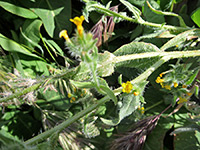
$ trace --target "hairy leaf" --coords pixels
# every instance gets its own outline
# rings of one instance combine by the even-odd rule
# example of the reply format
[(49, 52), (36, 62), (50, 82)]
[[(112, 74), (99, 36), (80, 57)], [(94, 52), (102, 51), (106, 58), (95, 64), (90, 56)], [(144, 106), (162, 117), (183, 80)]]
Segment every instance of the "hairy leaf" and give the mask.
[[(149, 43), (139, 42), (131, 42), (131, 43), (124, 45), (115, 51), (114, 54), (117, 56), (119, 56), (131, 54), (135, 54), (149, 52), (158, 52), (160, 51), (159, 48), (154, 45)], [(145, 58), (143, 59), (139, 59), (127, 61), (121, 62), (116, 64), (117, 67), (123, 67), (121, 66), (127, 67), (141, 69), (145, 69), (149, 67), (158, 60), (158, 58), (154, 58), (148, 59), (149, 58)]]

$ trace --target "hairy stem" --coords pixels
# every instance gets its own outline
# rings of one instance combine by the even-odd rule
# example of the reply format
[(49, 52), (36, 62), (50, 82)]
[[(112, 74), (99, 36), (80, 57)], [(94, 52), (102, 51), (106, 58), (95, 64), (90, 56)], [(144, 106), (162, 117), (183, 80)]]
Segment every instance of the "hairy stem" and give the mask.
[(140, 59), (144, 58), (159, 57), (167, 56), (171, 58), (169, 59), (182, 58), (189, 57), (193, 57), (200, 56), (200, 50), (193, 50), (191, 51), (181, 51), (165, 52), (150, 52), (146, 53), (132, 54), (128, 55), (118, 56), (114, 59), (114, 62), (117, 63), (129, 60)]
[[(106, 96), (99, 100), (95, 104), (91, 105), (85, 109), (80, 112), (76, 114), (72, 117), (60, 124), (51, 129), (44, 132), (25, 142), (26, 145), (30, 145), (35, 144), (39, 142), (43, 141), (47, 138), (51, 136), (52, 134), (56, 132), (58, 133), (60, 132), (71, 124), (95, 109), (99, 106), (110, 100), (111, 99), (107, 96)], [(133, 84), (134, 84), (147, 79), (151, 74), (153, 72), (160, 66), (171, 58), (167, 57), (163, 57), (148, 69), (139, 76), (130, 82)], [(122, 87), (120, 87), (114, 90), (115, 95), (119, 95), (121, 93)]]
[(121, 14), (116, 12), (114, 12), (110, 10), (99, 5), (95, 5), (92, 7), (97, 8), (95, 9), (101, 13), (104, 13), (109, 16), (118, 17), (131, 22), (137, 23), (143, 25), (152, 27), (156, 28), (160, 28), (168, 30), (172, 30), (174, 31), (181, 32), (191, 29), (190, 27), (182, 27), (167, 25), (159, 24), (146, 21), (145, 21), (140, 17), (139, 19), (135, 19)]

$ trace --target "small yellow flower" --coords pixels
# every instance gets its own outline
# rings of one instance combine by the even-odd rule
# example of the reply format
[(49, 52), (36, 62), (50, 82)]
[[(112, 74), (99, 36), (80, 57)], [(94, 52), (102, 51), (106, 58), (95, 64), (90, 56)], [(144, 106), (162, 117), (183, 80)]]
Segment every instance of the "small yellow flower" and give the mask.
[(189, 92), (185, 93), (189, 96), (191, 96), (193, 94)]
[(77, 99), (74, 97), (72, 97), (70, 101), (70, 103), (72, 103)]
[(182, 85), (182, 88), (187, 88), (187, 86), (186, 85)]
[(165, 85), (164, 88), (168, 90), (171, 90), (171, 86), (169, 85)]
[(72, 95), (70, 94), (72, 93), (68, 93), (68, 98), (71, 98)]
[(156, 83), (163, 83), (164, 81), (165, 80), (160, 78), (162, 77), (157, 77), (156, 81), (155, 79)]
[(83, 28), (82, 24), (85, 18), (83, 17), (85, 16), (81, 16), (79, 17), (75, 17), (74, 19), (70, 19), (70, 21), (74, 23), (77, 27), (78, 32), (80, 36), (82, 36), (84, 28), (83, 30)]
[(175, 88), (178, 87), (178, 83), (176, 82), (174, 82), (174, 86)]
[(164, 84), (162, 83), (160, 83), (161, 87), (164, 88)]
[(139, 93), (140, 92), (136, 91), (132, 93), (136, 96), (140, 95), (139, 94)]
[(139, 105), (138, 110), (140, 110), (140, 111), (143, 115), (145, 111), (145, 108), (144, 107), (140, 107)]
[(164, 74), (165, 73), (160, 73), (159, 75), (161, 78)]
[(63, 30), (59, 33), (59, 37), (62, 38), (63, 37), (66, 41), (71, 42), (69, 37), (67, 33), (67, 30)]
[(122, 83), (122, 88), (123, 86), (122, 92), (126, 93), (130, 93), (133, 87), (130, 81), (125, 82), (127, 83)]
[(176, 103), (179, 104), (189, 101), (187, 99), (180, 97), (179, 98), (179, 101)]
[(174, 45), (178, 48), (180, 46), (178, 45)]

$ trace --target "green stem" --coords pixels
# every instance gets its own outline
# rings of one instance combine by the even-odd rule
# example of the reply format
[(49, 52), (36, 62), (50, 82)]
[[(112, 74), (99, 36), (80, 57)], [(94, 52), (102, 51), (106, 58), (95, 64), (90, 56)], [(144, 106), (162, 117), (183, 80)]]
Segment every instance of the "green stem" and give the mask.
[(158, 102), (154, 104), (149, 107), (145, 108), (145, 111), (147, 111), (163, 103), (165, 101), (162, 100), (160, 101), (158, 101)]
[(107, 96), (103, 97), (102, 99), (98, 100), (98, 102), (97, 103), (92, 105), (89, 107), (88, 107), (75, 115), (62, 123), (55, 127), (40, 134), (41, 135), (35, 136), (36, 137), (30, 139), (25, 142), (26, 145), (32, 145), (32, 144), (40, 142), (44, 140), (50, 136), (54, 133), (58, 133), (65, 129), (68, 126), (79, 119), (95, 109), (99, 106), (103, 104), (104, 103), (109, 100), (109, 97)]
[(193, 28), (187, 27), (182, 27), (176, 26), (166, 25), (160, 24), (144, 21), (141, 17), (138, 19), (134, 19), (130, 17), (126, 16), (116, 12), (114, 12), (108, 9), (98, 5), (94, 5), (93, 7), (97, 9), (97, 12), (98, 10), (101, 14), (102, 12), (109, 16), (118, 17), (131, 22), (137, 23), (142, 25), (149, 26), (156, 28), (161, 28), (163, 29), (176, 31), (180, 32), (185, 31)]
[(3, 102), (5, 102), (17, 97), (19, 97), (26, 94), (39, 88), (40, 87), (42, 83), (36, 83), (38, 84), (34, 84), (33, 86), (26, 88), (22, 91), (11, 95), (7, 97), (3, 98), (0, 99), (0, 103)]
[(171, 58), (170, 59), (180, 58), (191, 57), (200, 56), (200, 50), (194, 50), (192, 51), (181, 51), (165, 52), (153, 52), (143, 53), (135, 54), (120, 56), (115, 57), (114, 62), (117, 63), (129, 60), (140, 59), (145, 58), (156, 57), (158, 56), (163, 57), (167, 56)]
[[(110, 100), (111, 99), (107, 96), (106, 96), (101, 99), (97, 101), (98, 102), (88, 107), (67, 120), (55, 127), (40, 134), (29, 140), (25, 142), (25, 144), (30, 145), (40, 142), (44, 140), (50, 136), (54, 133), (56, 132), (58, 133), (60, 132), (71, 124), (87, 114), (95, 109), (99, 106)], [(169, 57), (163, 57), (148, 69), (139, 76), (133, 80), (131, 81), (133, 85), (134, 84), (147, 79), (151, 73), (155, 71), (157, 68), (170, 59)], [(120, 87), (112, 91), (116, 94), (114, 95), (119, 95), (121, 93), (122, 87)]]

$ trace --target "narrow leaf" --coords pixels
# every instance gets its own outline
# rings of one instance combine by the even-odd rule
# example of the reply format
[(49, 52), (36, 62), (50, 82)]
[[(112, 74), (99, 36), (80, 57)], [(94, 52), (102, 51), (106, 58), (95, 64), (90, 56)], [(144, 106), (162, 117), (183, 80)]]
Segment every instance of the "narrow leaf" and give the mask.
[(0, 1), (0, 6), (11, 13), (12, 13), (21, 17), (32, 19), (38, 18), (38, 17), (35, 13), (28, 9), (18, 6), (8, 2)]

